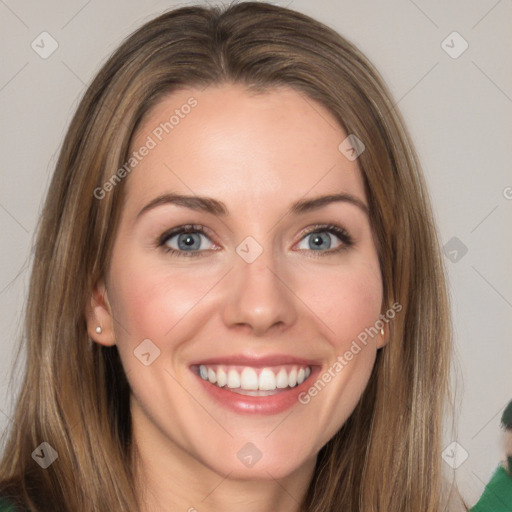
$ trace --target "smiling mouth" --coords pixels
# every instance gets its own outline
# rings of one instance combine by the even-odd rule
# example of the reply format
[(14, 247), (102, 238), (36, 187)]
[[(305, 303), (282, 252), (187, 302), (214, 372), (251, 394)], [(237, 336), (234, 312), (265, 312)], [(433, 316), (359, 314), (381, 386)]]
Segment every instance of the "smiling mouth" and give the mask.
[(312, 369), (309, 365), (288, 364), (276, 366), (259, 368), (247, 366), (240, 366), (216, 364), (202, 364), (200, 365), (193, 365), (192, 370), (201, 378), (219, 388), (228, 390), (238, 394), (250, 396), (271, 396), (297, 387), (310, 377)]

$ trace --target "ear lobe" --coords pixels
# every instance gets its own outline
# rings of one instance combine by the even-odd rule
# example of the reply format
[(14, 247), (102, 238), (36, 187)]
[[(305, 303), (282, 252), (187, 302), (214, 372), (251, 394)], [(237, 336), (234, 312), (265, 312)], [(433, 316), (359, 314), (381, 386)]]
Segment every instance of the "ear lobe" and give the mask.
[(380, 331), (377, 337), (377, 341), (376, 346), (377, 344), (377, 349), (379, 349), (383, 347), (388, 344), (389, 338), (389, 329), (385, 326), (383, 329), (383, 334), (381, 330), (381, 333)]
[[(88, 335), (92, 340), (102, 345), (109, 346), (115, 345), (116, 341), (115, 333), (113, 328), (114, 322), (105, 284), (102, 278), (96, 285), (92, 292), (85, 311)], [(99, 328), (97, 331), (98, 326), (101, 328), (101, 333)]]

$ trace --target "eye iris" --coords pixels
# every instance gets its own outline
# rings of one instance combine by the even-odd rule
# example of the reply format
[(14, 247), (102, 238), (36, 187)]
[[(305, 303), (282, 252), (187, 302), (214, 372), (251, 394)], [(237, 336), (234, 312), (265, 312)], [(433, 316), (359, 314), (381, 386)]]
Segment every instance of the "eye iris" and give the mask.
[(318, 248), (321, 244), (323, 240), (327, 239), (328, 245), (327, 249), (329, 249), (331, 245), (330, 237), (329, 237), (327, 233), (324, 233), (324, 239), (322, 240), (322, 235), (317, 233), (318, 234), (313, 235), (311, 240), (315, 247), (316, 248)]
[[(185, 234), (180, 234), (178, 237), (178, 247), (181, 249), (185, 249), (189, 248), (198, 249), (200, 248), (200, 236), (187, 233)], [(197, 238), (194, 241), (194, 235)]]

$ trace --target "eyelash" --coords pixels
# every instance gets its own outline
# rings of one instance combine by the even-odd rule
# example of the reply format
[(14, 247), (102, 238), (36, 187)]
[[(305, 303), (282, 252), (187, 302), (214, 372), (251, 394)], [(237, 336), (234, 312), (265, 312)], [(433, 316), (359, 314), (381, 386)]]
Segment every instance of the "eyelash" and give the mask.
[[(209, 238), (209, 237), (203, 226), (199, 225), (184, 225), (165, 232), (157, 239), (157, 247), (162, 249), (165, 253), (169, 253), (181, 257), (201, 257), (205, 251), (183, 251), (174, 249), (166, 245), (167, 241), (173, 237), (180, 234), (199, 233)], [(336, 249), (321, 251), (308, 250), (309, 252), (316, 253), (314, 257), (321, 257), (342, 252), (354, 245), (353, 239), (345, 229), (332, 224), (319, 224), (313, 226), (302, 234), (302, 239), (311, 234), (327, 232), (335, 235), (341, 240), (342, 244)]]

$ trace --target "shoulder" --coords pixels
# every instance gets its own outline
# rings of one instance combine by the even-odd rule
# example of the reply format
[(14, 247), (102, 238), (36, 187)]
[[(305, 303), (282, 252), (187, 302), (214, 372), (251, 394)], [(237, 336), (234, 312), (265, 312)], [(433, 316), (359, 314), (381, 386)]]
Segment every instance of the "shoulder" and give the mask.
[(8, 494), (4, 493), (0, 493), (0, 512), (28, 512), (29, 510), (27, 507), (18, 505), (16, 500)]
[(0, 512), (16, 512), (16, 509), (14, 505), (6, 499), (1, 496), (0, 497)]
[(486, 486), (482, 495), (479, 500), (471, 510), (471, 512), (508, 512), (512, 511), (512, 475), (500, 464), (494, 472), (489, 482)]

